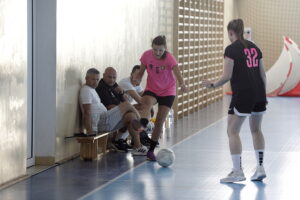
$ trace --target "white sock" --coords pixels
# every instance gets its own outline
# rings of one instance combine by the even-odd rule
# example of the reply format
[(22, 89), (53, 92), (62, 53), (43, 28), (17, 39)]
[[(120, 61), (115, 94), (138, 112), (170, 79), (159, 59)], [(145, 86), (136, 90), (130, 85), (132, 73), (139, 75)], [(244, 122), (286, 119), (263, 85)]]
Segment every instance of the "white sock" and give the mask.
[(233, 164), (233, 169), (234, 171), (238, 171), (238, 170), (242, 169), (241, 158), (241, 154), (235, 154), (233, 155), (233, 154), (231, 155)]
[(264, 149), (256, 149), (255, 152), (257, 162), (257, 166), (262, 166), (263, 165), (264, 153)]

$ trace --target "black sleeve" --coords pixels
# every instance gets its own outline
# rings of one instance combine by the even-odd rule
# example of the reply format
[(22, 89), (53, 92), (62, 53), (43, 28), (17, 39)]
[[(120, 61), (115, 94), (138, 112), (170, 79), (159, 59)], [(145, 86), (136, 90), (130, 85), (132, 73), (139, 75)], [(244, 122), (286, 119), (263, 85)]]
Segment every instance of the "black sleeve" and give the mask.
[(231, 45), (230, 45), (226, 47), (224, 54), (224, 58), (227, 57), (233, 60), (235, 59), (235, 58), (234, 54), (235, 56), (234, 51)]
[(263, 57), (262, 54), (261, 50), (259, 49), (257, 45), (251, 42), (252, 43), (250, 43), (252, 48), (253, 46), (256, 50), (258, 55), (257, 56), (258, 60), (259, 60)]
[(257, 47), (258, 57), (259, 61), (263, 56), (261, 50)]

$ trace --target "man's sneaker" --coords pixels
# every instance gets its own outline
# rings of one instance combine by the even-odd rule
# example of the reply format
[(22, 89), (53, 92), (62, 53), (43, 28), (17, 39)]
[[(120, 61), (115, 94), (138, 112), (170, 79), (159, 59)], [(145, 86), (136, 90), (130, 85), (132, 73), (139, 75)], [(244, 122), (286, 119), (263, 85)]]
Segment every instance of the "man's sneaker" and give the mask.
[(111, 146), (117, 151), (120, 152), (128, 152), (127, 146), (126, 145), (126, 141), (122, 139), (120, 139), (117, 141), (112, 142)]
[(147, 155), (147, 151), (148, 151), (147, 147), (146, 147), (142, 145), (141, 147), (131, 150), (133, 151), (131, 152), (133, 156), (143, 156)]
[(229, 183), (243, 181), (247, 179), (245, 177), (242, 169), (241, 169), (237, 171), (233, 171), (229, 173), (227, 177), (220, 179), (220, 182), (223, 183)]
[(132, 150), (133, 149), (133, 145), (128, 143), (127, 139), (123, 141), (125, 141), (125, 146), (128, 150)]
[(156, 157), (154, 153), (155, 152), (148, 151), (147, 154), (147, 160), (152, 161), (156, 161)]
[(141, 133), (140, 131), (140, 141), (142, 145), (146, 146), (150, 146), (150, 140), (151, 140), (148, 135), (146, 131), (142, 131)]
[(266, 174), (263, 166), (259, 166), (257, 167), (255, 172), (251, 178), (251, 181), (262, 181), (265, 177), (266, 179)]

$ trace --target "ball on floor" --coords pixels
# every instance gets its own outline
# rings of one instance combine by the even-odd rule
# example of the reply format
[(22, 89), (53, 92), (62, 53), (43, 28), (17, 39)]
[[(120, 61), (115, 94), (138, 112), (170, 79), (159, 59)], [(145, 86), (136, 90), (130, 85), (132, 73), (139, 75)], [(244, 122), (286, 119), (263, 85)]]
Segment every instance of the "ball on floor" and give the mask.
[(159, 165), (163, 167), (168, 167), (173, 163), (175, 159), (175, 155), (173, 151), (171, 149), (165, 148), (160, 150), (159, 150), (157, 154), (156, 159)]

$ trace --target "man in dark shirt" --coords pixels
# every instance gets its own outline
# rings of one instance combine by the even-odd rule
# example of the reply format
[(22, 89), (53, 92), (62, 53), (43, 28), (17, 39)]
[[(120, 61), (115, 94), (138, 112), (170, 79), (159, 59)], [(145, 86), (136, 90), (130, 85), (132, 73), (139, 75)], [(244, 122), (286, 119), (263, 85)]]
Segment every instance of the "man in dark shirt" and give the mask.
[[(117, 73), (115, 69), (112, 67), (107, 67), (103, 73), (103, 77), (100, 81), (96, 89), (96, 91), (98, 94), (102, 102), (108, 110), (109, 110), (117, 106), (122, 102), (126, 101), (126, 97), (124, 96), (124, 92), (122, 88), (117, 85), (116, 81), (117, 77)], [(120, 129), (116, 136), (115, 141), (113, 141), (112, 145), (117, 151), (122, 152), (127, 152), (128, 150), (129, 146), (126, 141), (126, 137), (127, 138), (129, 134), (126, 127), (121, 129)]]
[(106, 107), (108, 110), (120, 104), (120, 103), (125, 101), (124, 92), (118, 85), (116, 82), (117, 75), (116, 71), (113, 67), (110, 67), (106, 68), (102, 78), (99, 83), (97, 89), (96, 87), (96, 92), (97, 92), (102, 102)]

